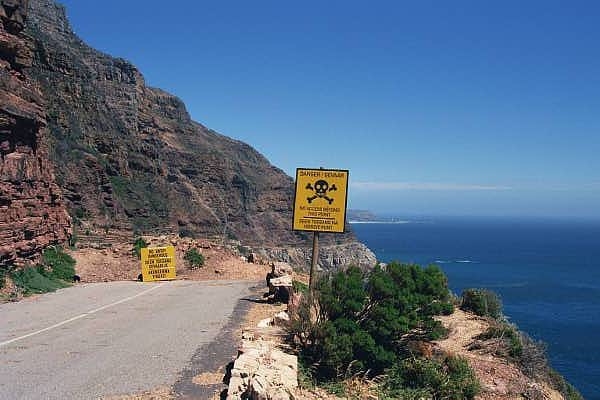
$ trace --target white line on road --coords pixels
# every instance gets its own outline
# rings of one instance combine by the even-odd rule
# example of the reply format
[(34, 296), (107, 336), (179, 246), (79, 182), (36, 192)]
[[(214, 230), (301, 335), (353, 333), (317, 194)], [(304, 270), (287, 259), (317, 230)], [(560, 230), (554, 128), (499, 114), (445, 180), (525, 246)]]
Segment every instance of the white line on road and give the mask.
[(143, 291), (137, 294), (117, 301), (103, 306), (68, 319), (53, 325), (34, 332), (2, 342), (0, 342), (0, 347), (4, 346), (29, 337), (51, 330), (74, 321), (93, 314), (116, 305), (126, 302), (150, 292), (161, 287), (164, 283), (158, 285)]

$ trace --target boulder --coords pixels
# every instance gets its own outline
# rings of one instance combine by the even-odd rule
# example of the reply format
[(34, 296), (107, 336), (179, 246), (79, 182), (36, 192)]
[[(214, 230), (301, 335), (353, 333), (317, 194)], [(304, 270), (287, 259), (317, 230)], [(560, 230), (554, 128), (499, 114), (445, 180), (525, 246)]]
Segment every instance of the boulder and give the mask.
[(282, 311), (278, 313), (273, 317), (273, 324), (279, 326), (283, 326), (287, 324), (290, 320), (290, 317), (288, 313), (284, 311)]
[(292, 275), (293, 271), (293, 270), (292, 266), (288, 263), (284, 262), (274, 262), (276, 263), (272, 263), (272, 273), (273, 271), (275, 277), (278, 277), (286, 275)]
[(275, 278), (269, 278), (267, 277), (269, 289), (269, 294), (272, 295), (274, 301), (279, 301), (283, 303), (288, 303), (293, 291), (292, 277), (289, 275), (285, 275)]

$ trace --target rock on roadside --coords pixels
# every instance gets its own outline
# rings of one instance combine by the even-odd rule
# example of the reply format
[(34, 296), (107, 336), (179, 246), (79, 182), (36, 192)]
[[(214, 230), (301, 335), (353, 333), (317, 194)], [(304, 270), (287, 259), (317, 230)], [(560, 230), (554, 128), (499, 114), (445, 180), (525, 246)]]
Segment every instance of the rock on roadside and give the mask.
[(240, 400), (245, 397), (254, 400), (289, 400), (291, 392), (298, 386), (297, 375), (298, 370), (297, 357), (286, 353), (276, 348), (276, 343), (261, 339), (255, 340), (253, 335), (247, 335), (243, 339), (239, 357), (234, 363), (229, 384), (227, 400)]

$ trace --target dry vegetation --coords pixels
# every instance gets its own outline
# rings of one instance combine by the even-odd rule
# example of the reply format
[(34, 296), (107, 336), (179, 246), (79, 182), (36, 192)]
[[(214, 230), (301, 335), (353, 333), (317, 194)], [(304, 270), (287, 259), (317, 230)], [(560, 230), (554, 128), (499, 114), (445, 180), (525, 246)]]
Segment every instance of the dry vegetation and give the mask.
[(444, 352), (466, 357), (482, 385), (482, 392), (475, 398), (482, 400), (501, 400), (529, 398), (534, 399), (561, 400), (564, 398), (555, 390), (551, 389), (545, 384), (526, 376), (515, 364), (509, 362), (503, 357), (496, 355), (496, 343), (490, 343), (491, 347), (487, 346), (472, 346), (476, 342), (476, 338), (489, 328), (491, 321), (457, 309), (452, 315), (437, 317), (449, 330), (449, 334), (446, 339), (435, 341), (436, 345)]

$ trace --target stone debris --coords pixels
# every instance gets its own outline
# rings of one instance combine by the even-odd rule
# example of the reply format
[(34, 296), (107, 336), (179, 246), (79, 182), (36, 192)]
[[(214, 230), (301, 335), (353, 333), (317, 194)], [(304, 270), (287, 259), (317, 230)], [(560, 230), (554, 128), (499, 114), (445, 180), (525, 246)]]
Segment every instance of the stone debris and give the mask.
[(290, 317), (288, 313), (286, 311), (282, 311), (278, 313), (273, 317), (273, 324), (279, 326), (283, 326), (290, 321)]
[(298, 365), (296, 356), (285, 353), (277, 348), (275, 343), (267, 340), (260, 339), (256, 340), (251, 336), (245, 336), (237, 358), (232, 369), (228, 390), (227, 400), (239, 400), (243, 399), (262, 400), (291, 400), (291, 394), (298, 385), (297, 378)]
[(258, 329), (259, 328), (265, 328), (273, 325), (273, 318), (267, 318), (262, 320), (257, 324)]
[(275, 277), (280, 277), (285, 275), (289, 275), (291, 276), (293, 272), (293, 268), (292, 267), (289, 263), (283, 262), (276, 262), (272, 263), (272, 268), (275, 275)]

